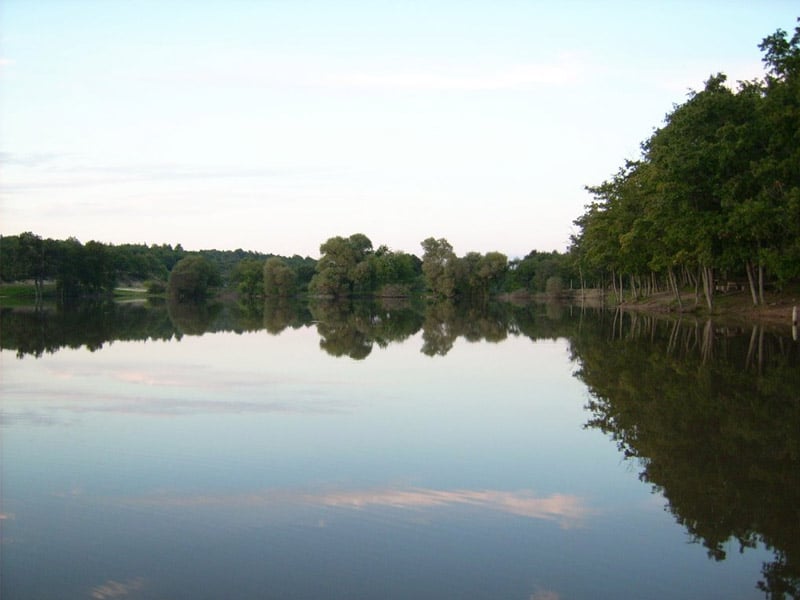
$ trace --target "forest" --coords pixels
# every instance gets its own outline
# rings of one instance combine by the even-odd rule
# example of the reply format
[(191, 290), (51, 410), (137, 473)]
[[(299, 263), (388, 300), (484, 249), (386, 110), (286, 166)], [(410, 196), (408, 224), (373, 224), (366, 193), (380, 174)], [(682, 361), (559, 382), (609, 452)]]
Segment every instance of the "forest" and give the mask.
[(625, 288), (634, 298), (668, 288), (680, 307), (682, 289), (694, 288), (695, 298), (703, 297), (711, 311), (716, 290), (740, 287), (748, 291), (754, 305), (764, 304), (765, 288), (784, 290), (800, 277), (800, 26), (790, 38), (780, 29), (760, 43), (766, 72), (763, 79), (739, 82), (733, 90), (721, 72), (708, 78), (702, 91), (694, 91), (665, 118), (665, 123), (641, 144), (641, 157), (627, 161), (611, 179), (587, 189), (594, 199), (575, 223), (580, 232), (573, 236), (570, 253), (583, 281), (610, 288), (620, 301)]
[(393, 297), (427, 293), (431, 297), (483, 301), (498, 294), (545, 294), (554, 298), (569, 290), (595, 288), (620, 303), (670, 292), (679, 311), (693, 291), (695, 308), (703, 300), (710, 312), (719, 291), (747, 292), (754, 306), (765, 304), (765, 292), (794, 290), (800, 280), (800, 25), (791, 37), (782, 29), (761, 40), (765, 77), (730, 85), (722, 72), (711, 76), (701, 91), (692, 91), (684, 103), (675, 105), (664, 121), (641, 146), (641, 156), (627, 160), (609, 180), (586, 188), (592, 199), (574, 223), (576, 230), (565, 253), (532, 251), (524, 257), (510, 259), (500, 252), (456, 254), (447, 239), (430, 237), (421, 242), (422, 257), (374, 244), (364, 233), (331, 237), (320, 245), (320, 259), (296, 255), (288, 257), (241, 250), (185, 251), (180, 245), (110, 244), (94, 241), (44, 239), (32, 232), (0, 237), (0, 282), (31, 282), (37, 300), (47, 293), (61, 299), (109, 294), (120, 285), (145, 285), (151, 293), (164, 293), (179, 301), (196, 301), (218, 292), (233, 292), (246, 299), (306, 295), (337, 298), (367, 296)]

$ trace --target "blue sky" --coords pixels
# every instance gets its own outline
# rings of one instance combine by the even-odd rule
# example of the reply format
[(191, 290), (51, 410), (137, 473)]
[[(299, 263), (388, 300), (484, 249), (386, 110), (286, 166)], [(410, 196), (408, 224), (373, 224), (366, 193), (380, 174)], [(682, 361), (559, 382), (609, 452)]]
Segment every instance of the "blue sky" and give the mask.
[(331, 236), (363, 232), (377, 245), (419, 254), (421, 239), (446, 236), (458, 253), (496, 250), (518, 257), (532, 250), (565, 250), (576, 218), (590, 199), (583, 188), (610, 177), (672, 109), (714, 72), (726, 72), (733, 81), (763, 75), (758, 42), (779, 28), (792, 31), (800, 12), (795, 1), (670, 2), (400, 1), (4, 0), (0, 4), (0, 233), (8, 235), (30, 230), (44, 236), (119, 243), (181, 243), (186, 248), (243, 249), (317, 256), (319, 245)]

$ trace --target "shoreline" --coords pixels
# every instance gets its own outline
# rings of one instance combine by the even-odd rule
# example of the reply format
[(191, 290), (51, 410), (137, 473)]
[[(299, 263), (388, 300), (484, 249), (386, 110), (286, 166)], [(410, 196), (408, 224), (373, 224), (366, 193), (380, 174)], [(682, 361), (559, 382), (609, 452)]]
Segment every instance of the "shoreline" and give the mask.
[[(584, 302), (589, 306), (612, 308), (666, 316), (690, 316), (723, 320), (758, 324), (790, 328), (794, 325), (792, 321), (794, 306), (800, 311), (800, 294), (792, 292), (765, 292), (765, 304), (754, 307), (749, 291), (742, 291), (721, 293), (714, 297), (714, 310), (709, 311), (702, 298), (695, 304), (695, 292), (682, 293), (683, 310), (679, 309), (672, 292), (661, 292), (647, 297), (634, 300), (624, 300), (621, 304), (615, 301), (612, 294), (607, 293), (604, 303), (598, 290), (588, 290)], [(573, 302), (581, 304), (581, 290), (572, 290), (568, 298)]]

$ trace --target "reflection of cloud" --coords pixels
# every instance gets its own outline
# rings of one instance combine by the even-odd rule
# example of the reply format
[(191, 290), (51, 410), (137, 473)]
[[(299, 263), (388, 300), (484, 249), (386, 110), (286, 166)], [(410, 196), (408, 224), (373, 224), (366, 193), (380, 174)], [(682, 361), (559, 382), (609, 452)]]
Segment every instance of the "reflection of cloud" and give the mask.
[(109, 580), (102, 584), (93, 588), (90, 595), (91, 598), (97, 600), (107, 600), (115, 598), (120, 598), (128, 595), (143, 588), (145, 582), (143, 578), (140, 577), (123, 581)]
[(554, 591), (546, 590), (538, 590), (531, 595), (529, 600), (560, 600), (560, 595)]
[(592, 512), (578, 496), (555, 494), (545, 497), (537, 497), (532, 491), (458, 490), (451, 491), (416, 488), (404, 490), (388, 488), (380, 489), (309, 493), (275, 490), (234, 495), (214, 495), (180, 496), (161, 494), (126, 501), (126, 503), (174, 507), (259, 507), (282, 504), (302, 504), (341, 508), (364, 509), (371, 507), (384, 507), (407, 510), (465, 505), (490, 510), (498, 511), (529, 518), (555, 521), (565, 528), (578, 527)]
[(581, 499), (575, 496), (556, 494), (546, 497), (537, 497), (530, 491), (513, 492), (486, 490), (473, 491), (467, 490), (444, 491), (420, 489), (410, 490), (380, 490), (368, 492), (346, 492), (327, 494), (320, 498), (321, 503), (328, 506), (335, 506), (361, 508), (371, 505), (385, 506), (406, 509), (461, 504), (476, 506), (531, 518), (553, 520), (559, 521), (563, 527), (574, 525), (588, 515), (588, 510), (584, 507)]
[(63, 424), (63, 421), (59, 420), (49, 413), (38, 412), (33, 410), (14, 411), (0, 410), (0, 427), (6, 427), (14, 425), (18, 423), (22, 424), (38, 426), (50, 426)]
[(100, 398), (95, 402), (87, 402), (85, 397), (75, 398), (77, 404), (63, 404), (46, 407), (46, 411), (40, 412), (32, 410), (0, 412), (0, 426), (9, 426), (19, 423), (44, 426), (69, 424), (69, 420), (59, 420), (52, 415), (55, 410), (74, 415), (93, 413), (117, 414), (154, 417), (175, 417), (205, 414), (270, 414), (329, 415), (348, 414), (351, 408), (339, 401), (317, 400), (266, 401), (262, 400), (243, 401), (227, 400), (204, 400), (161, 398), (119, 399)]
[[(48, 378), (39, 385), (15, 389), (8, 397), (11, 402), (0, 413), (0, 426), (22, 423), (41, 425), (64, 424), (65, 415), (97, 413), (168, 417), (203, 414), (269, 414), (274, 413), (324, 415), (347, 414), (353, 410), (354, 402), (348, 399), (333, 399), (322, 391), (329, 381), (310, 382), (288, 377), (245, 374), (221, 370), (212, 371), (195, 365), (179, 367), (154, 367), (144, 370), (124, 367), (101, 372), (93, 371), (87, 366), (70, 365), (62, 369), (47, 369)], [(66, 376), (76, 383), (67, 387), (53, 382)], [(97, 380), (109, 382), (113, 385), (97, 385)]]

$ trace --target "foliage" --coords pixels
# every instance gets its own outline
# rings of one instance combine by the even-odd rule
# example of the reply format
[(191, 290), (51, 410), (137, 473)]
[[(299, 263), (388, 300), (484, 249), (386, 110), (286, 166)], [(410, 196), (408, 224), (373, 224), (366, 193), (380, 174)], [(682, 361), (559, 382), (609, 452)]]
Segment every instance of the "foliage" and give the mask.
[[(133, 244), (114, 245), (91, 241), (85, 244), (74, 238), (65, 240), (43, 239), (29, 231), (18, 235), (0, 237), (0, 282), (32, 282), (37, 299), (41, 297), (45, 282), (55, 282), (60, 299), (64, 299), (110, 292), (118, 282), (132, 283), (151, 282), (158, 287), (158, 282), (166, 282), (175, 265), (182, 259), (189, 256), (200, 256), (210, 264), (219, 277), (219, 286), (225, 286), (251, 301), (263, 295), (263, 265), (266, 259), (275, 256), (237, 249), (233, 251), (209, 250), (188, 253), (181, 246)], [(298, 291), (305, 289), (314, 273), (316, 262), (313, 258), (294, 256), (282, 259), (295, 274)]]
[(264, 278), (263, 274), (264, 262), (255, 258), (244, 258), (235, 264), (231, 273), (229, 284), (239, 292), (240, 296), (249, 301), (252, 301), (263, 296), (264, 292)]
[(309, 285), (309, 292), (314, 295), (340, 298), (352, 296), (377, 295), (397, 296), (410, 294), (417, 286), (420, 274), (421, 263), (418, 258), (400, 251), (395, 252), (383, 245), (374, 251), (371, 240), (363, 234), (358, 233), (345, 238), (338, 236), (329, 239), (320, 246), (321, 257), (316, 266), (316, 272)]
[(295, 295), (297, 291), (297, 274), (281, 258), (273, 257), (264, 262), (262, 279), (263, 283), (263, 292), (265, 296), (291, 297)]
[(632, 296), (640, 296), (659, 287), (673, 289), (679, 302), (679, 288), (693, 284), (699, 293), (701, 286), (708, 308), (712, 310), (717, 278), (747, 281), (755, 304), (763, 303), (765, 284), (781, 287), (800, 277), (800, 56), (800, 26), (790, 40), (781, 29), (761, 43), (768, 75), (761, 81), (740, 82), (735, 91), (728, 87), (724, 73), (710, 77), (701, 91), (692, 93), (666, 117), (664, 125), (642, 144), (641, 160), (628, 162), (610, 180), (587, 188), (594, 198), (574, 224), (580, 229), (572, 239), (570, 253), (581, 277), (603, 282), (610, 281), (621, 301), (626, 286)]
[(444, 238), (436, 239), (431, 237), (420, 242), (424, 252), (422, 259), (422, 269), (428, 288), (437, 296), (444, 298), (454, 297), (456, 284), (456, 266), (457, 258), (450, 243)]
[(220, 285), (220, 278), (216, 267), (202, 256), (188, 256), (178, 261), (170, 274), (167, 287), (170, 300), (176, 302), (200, 302), (206, 299), (211, 288)]

